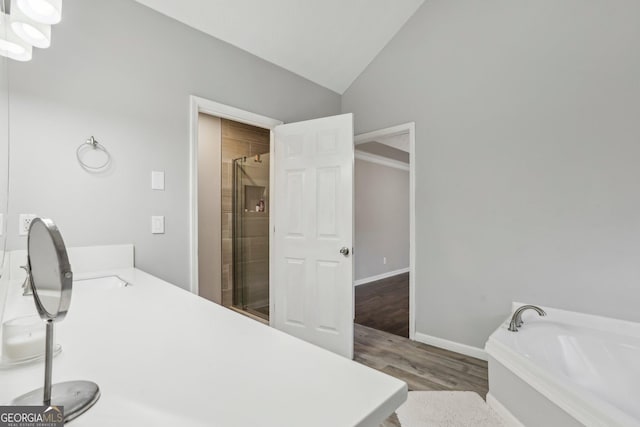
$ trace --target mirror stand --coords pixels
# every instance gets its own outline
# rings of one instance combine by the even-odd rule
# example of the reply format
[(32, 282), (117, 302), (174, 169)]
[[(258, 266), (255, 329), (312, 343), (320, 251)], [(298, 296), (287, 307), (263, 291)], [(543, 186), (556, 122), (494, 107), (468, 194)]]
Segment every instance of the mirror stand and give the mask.
[(72, 381), (52, 384), (52, 368), (54, 352), (54, 322), (63, 320), (68, 310), (71, 299), (73, 275), (62, 236), (52, 220), (44, 218), (35, 218), (31, 223), (28, 236), (28, 256), (27, 269), (30, 273), (29, 278), (35, 304), (40, 317), (46, 321), (45, 378), (44, 387), (29, 392), (13, 400), (12, 405), (45, 406), (63, 406), (64, 422), (70, 421), (85, 412), (95, 404), (101, 395), (98, 385), (89, 381)]
[(65, 423), (70, 421), (84, 413), (96, 403), (100, 396), (100, 391), (98, 385), (89, 381), (71, 381), (52, 384), (52, 368), (54, 344), (54, 323), (52, 319), (47, 319), (46, 324), (45, 378), (44, 383), (44, 387), (29, 392), (13, 400), (12, 405), (31, 406), (31, 405), (62, 406), (64, 409), (64, 419)]

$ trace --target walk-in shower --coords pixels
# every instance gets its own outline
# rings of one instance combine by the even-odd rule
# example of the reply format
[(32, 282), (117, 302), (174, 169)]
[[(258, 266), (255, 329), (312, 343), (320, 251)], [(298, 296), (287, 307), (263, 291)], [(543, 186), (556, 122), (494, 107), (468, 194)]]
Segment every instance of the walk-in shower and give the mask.
[(233, 161), (233, 305), (237, 308), (267, 320), (269, 316), (269, 165), (270, 157), (268, 153), (249, 157), (238, 158)]

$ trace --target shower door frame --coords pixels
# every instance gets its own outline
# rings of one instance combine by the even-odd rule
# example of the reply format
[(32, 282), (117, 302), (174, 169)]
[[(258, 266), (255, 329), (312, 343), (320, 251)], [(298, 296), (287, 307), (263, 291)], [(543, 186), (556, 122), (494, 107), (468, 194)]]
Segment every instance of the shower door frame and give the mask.
[[(190, 124), (189, 171), (190, 181), (189, 185), (190, 227), (190, 276), (189, 291), (197, 295), (199, 294), (198, 277), (198, 146), (198, 114), (202, 113), (219, 118), (231, 120), (257, 127), (270, 130), (270, 149), (269, 153), (272, 159), (274, 158), (274, 128), (285, 122), (257, 114), (196, 96), (190, 95)], [(273, 231), (274, 205), (272, 196), (269, 200), (269, 264), (272, 264)], [(269, 178), (270, 182), (270, 194), (274, 179), (274, 163), (270, 162)], [(269, 294), (269, 303), (271, 312), (273, 299), (270, 285)], [(269, 274), (269, 283), (271, 284), (272, 271), (270, 267)], [(221, 228), (221, 223), (217, 226)]]
[[(247, 299), (246, 290), (248, 286), (246, 282), (246, 273), (243, 268), (238, 268), (239, 259), (244, 257), (244, 252), (242, 248), (242, 244), (238, 244), (237, 239), (242, 232), (242, 223), (245, 218), (246, 208), (244, 211), (242, 206), (247, 206), (246, 201), (246, 192), (242, 191), (243, 185), (239, 176), (239, 169), (248, 166), (246, 162), (256, 157), (252, 155), (233, 159), (232, 210), (233, 210), (232, 219), (233, 223), (232, 230), (233, 272), (233, 283), (232, 306), (268, 321), (269, 319), (269, 314), (266, 315), (250, 305)], [(271, 158), (269, 153), (260, 154), (256, 155), (261, 158), (269, 157), (268, 163), (269, 173), (269, 182), (266, 187), (267, 195), (266, 199), (269, 207), (266, 211), (268, 219), (271, 219), (271, 182)], [(267, 224), (267, 230), (269, 237), (268, 253), (269, 275), (268, 274), (269, 286), (271, 283), (270, 277), (271, 271), (271, 238), (273, 233), (269, 232), (270, 224)], [(271, 293), (268, 291), (268, 301), (267, 306), (271, 312)], [(249, 172), (244, 169), (244, 174), (248, 176)], [(241, 161), (243, 162), (243, 167), (238, 164)]]

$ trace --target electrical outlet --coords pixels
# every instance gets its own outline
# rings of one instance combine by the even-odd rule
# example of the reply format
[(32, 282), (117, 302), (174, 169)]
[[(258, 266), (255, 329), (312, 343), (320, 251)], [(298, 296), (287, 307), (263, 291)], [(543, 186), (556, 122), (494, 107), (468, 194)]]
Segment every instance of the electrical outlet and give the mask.
[(383, 257), (383, 264), (386, 265), (387, 263), (387, 258), (385, 257)]
[(36, 218), (36, 214), (20, 214), (19, 217), (18, 231), (20, 236), (24, 236), (28, 235), (29, 229), (32, 221)]

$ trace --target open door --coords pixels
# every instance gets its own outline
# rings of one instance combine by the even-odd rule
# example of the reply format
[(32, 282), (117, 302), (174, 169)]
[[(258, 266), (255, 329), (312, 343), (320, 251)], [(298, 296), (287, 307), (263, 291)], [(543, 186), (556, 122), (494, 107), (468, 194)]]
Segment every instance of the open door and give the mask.
[(273, 222), (274, 230), (271, 286), (273, 302), (272, 325), (276, 328), (302, 339), (349, 358), (353, 358), (353, 325), (354, 305), (352, 248), (353, 242), (353, 176), (354, 154), (352, 113), (336, 116), (277, 126), (274, 130), (275, 153), (274, 198)]

